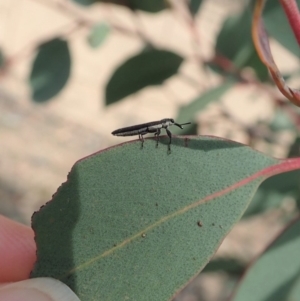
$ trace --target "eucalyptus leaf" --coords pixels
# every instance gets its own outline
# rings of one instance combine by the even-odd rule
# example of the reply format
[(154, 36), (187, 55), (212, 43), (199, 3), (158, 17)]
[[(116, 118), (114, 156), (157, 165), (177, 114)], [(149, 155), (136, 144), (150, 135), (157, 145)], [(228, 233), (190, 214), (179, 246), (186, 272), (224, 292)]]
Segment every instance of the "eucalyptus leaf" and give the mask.
[(89, 43), (91, 47), (96, 48), (103, 44), (103, 43), (106, 39), (110, 31), (110, 27), (105, 23), (99, 23), (92, 27), (92, 28), (90, 33), (88, 37), (88, 43)]
[(127, 60), (116, 69), (109, 80), (106, 86), (106, 91), (105, 95), (106, 99), (106, 104), (108, 105), (113, 103), (148, 86), (155, 85), (161, 85), (166, 80), (177, 73), (180, 66), (183, 61), (183, 58), (177, 54), (170, 51), (150, 48), (141, 52)]
[(267, 69), (261, 61), (258, 56), (255, 48), (252, 41), (251, 31), (252, 13), (250, 9), (246, 6), (244, 10), (240, 14), (228, 17), (224, 22), (222, 27), (218, 35), (216, 45), (216, 52), (231, 61), (236, 68), (241, 69), (247, 67), (251, 67), (259, 78), (260, 80), (265, 81), (269, 79), (268, 73)]
[[(207, 105), (213, 102), (219, 101), (222, 95), (228, 91), (229, 89), (233, 87), (236, 82), (234, 79), (230, 79), (216, 87), (214, 87), (200, 95), (187, 105), (180, 108), (178, 115), (176, 118), (176, 122), (181, 123), (192, 121), (197, 113), (206, 108)], [(178, 134), (181, 133), (187, 134), (189, 130), (193, 128), (193, 124), (185, 126), (183, 132), (179, 129), (174, 128), (174, 133)]]
[(203, 270), (202, 273), (207, 272), (209, 273), (214, 272), (224, 272), (233, 275), (242, 275), (245, 269), (245, 265), (241, 262), (238, 260), (230, 258), (216, 258), (209, 262)]
[(287, 173), (281, 174), (276, 175), (270, 178), (263, 182), (257, 191), (252, 201), (246, 211), (243, 217), (246, 218), (250, 217), (256, 214), (260, 214), (267, 211), (271, 209), (278, 208), (282, 205), (283, 200), (288, 197), (296, 199), (300, 194), (300, 170), (296, 170)]
[(251, 301), (298, 300), (299, 296), (297, 293), (299, 292), (300, 278), (300, 263), (299, 259), (300, 241), (300, 218), (288, 227), (254, 263), (252, 263), (236, 289), (235, 296), (230, 300), (235, 301)]
[(82, 159), (74, 165), (66, 181), (54, 195), (52, 200), (33, 215), (32, 221), (37, 247), (37, 261), (30, 277), (53, 277), (64, 282), (84, 301), (99, 300), (138, 300), (143, 301), (168, 300), (204, 267), (213, 255), (226, 235), (243, 214), (259, 184), (270, 175), (291, 169), (299, 168), (299, 161), (283, 161), (271, 158), (248, 147), (231, 141), (209, 137), (173, 137), (171, 154), (167, 152), (168, 137), (162, 137), (157, 148), (155, 139), (146, 139), (143, 150), (139, 141), (124, 143)]
[(130, 5), (132, 9), (144, 11), (151, 13), (157, 13), (169, 7), (168, 1), (164, 0), (142, 0), (144, 1), (138, 0), (130, 0)]
[(200, 8), (202, 3), (203, 3), (203, 0), (190, 0), (189, 3), (189, 9), (192, 15), (195, 16), (198, 12)]
[[(284, 12), (283, 8), (279, 1), (266, 1), (264, 12), (264, 23), (266, 27), (268, 34), (278, 41), (282, 46), (286, 48), (291, 52), (297, 57), (299, 57), (299, 46), (295, 38), (292, 30), (287, 19), (287, 17)], [(296, 2), (300, 7), (300, 0), (296, 0)]]
[(109, 3), (126, 7), (132, 10), (139, 10), (151, 13), (156, 13), (161, 11), (169, 7), (168, 1), (164, 0), (129, 0), (126, 1), (122, 0), (72, 0), (75, 2), (83, 6), (88, 6), (93, 4), (102, 2), (103, 3)]
[(5, 61), (4, 55), (1, 49), (0, 50), (0, 68), (4, 65), (4, 61)]
[(295, 129), (295, 126), (291, 118), (287, 112), (281, 109), (277, 109), (279, 110), (276, 110), (272, 120), (271, 119), (270, 125), (270, 129), (274, 131), (293, 130)]
[(98, 0), (71, 0), (74, 2), (80, 5), (84, 6), (88, 6), (93, 4), (97, 2), (101, 2)]
[(35, 102), (43, 102), (47, 101), (58, 94), (66, 84), (69, 78), (71, 70), (71, 57), (67, 41), (63, 40), (59, 38), (55, 38), (42, 44), (38, 47), (38, 51), (33, 63), (29, 81), (32, 92), (32, 97)]

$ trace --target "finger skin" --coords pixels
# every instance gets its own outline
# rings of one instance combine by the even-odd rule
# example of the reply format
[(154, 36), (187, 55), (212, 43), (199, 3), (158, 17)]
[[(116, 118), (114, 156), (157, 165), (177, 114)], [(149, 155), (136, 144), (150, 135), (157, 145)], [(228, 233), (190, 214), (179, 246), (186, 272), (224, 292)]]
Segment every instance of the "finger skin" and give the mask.
[(13, 282), (28, 279), (31, 271), (36, 260), (36, 246), (34, 240), (34, 234), (32, 229), (24, 225), (18, 223), (0, 215), (0, 282)]

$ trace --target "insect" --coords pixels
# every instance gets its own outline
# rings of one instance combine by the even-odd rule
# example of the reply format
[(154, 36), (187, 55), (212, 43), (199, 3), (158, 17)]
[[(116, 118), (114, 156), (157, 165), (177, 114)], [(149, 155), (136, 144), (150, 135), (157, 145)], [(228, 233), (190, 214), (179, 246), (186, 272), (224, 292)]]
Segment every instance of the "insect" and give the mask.
[(191, 124), (191, 122), (181, 124), (175, 123), (174, 119), (168, 118), (167, 118), (160, 120), (136, 125), (118, 129), (112, 132), (112, 135), (117, 136), (131, 136), (138, 135), (142, 143), (142, 147), (143, 149), (144, 140), (143, 135), (150, 133), (154, 133), (156, 137), (156, 148), (158, 145), (160, 132), (163, 127), (166, 131), (169, 138), (168, 151), (172, 150), (171, 149), (172, 135), (170, 131), (168, 129), (169, 126), (175, 125), (182, 129), (183, 129), (183, 125)]

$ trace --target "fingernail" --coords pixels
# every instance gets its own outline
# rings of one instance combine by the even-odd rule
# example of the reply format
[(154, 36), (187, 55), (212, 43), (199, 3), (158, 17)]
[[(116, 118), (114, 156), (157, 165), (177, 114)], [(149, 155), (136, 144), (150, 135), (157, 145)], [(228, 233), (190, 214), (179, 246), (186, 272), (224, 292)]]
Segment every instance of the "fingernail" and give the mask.
[(34, 278), (18, 282), (2, 285), (0, 288), (0, 300), (7, 301), (80, 301), (74, 292), (67, 286), (61, 282), (55, 279), (51, 278)]

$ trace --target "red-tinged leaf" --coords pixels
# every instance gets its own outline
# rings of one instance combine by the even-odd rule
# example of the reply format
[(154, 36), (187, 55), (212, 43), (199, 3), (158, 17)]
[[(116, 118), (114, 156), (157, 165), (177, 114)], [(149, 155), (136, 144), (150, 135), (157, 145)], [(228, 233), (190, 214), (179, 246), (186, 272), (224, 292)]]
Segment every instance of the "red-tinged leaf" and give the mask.
[(299, 45), (300, 45), (300, 16), (299, 11), (296, 0), (280, 0), (280, 2), (283, 8), (288, 19), (289, 23)]
[(256, 3), (253, 15), (252, 30), (252, 37), (258, 54), (263, 63), (266, 65), (274, 81), (281, 93), (297, 106), (300, 106), (300, 90), (290, 88), (285, 82), (273, 58), (270, 47), (267, 34), (264, 25), (262, 18), (262, 12), (265, 4), (265, 0), (257, 0)]
[(168, 137), (162, 137), (157, 149), (155, 139), (146, 139), (142, 150), (138, 140), (113, 147), (85, 158), (76, 163), (69, 174), (67, 182), (62, 185), (49, 203), (32, 217), (32, 226), (35, 232), (38, 259), (31, 276), (35, 277), (50, 276), (65, 282), (82, 300), (137, 300), (141, 301), (168, 300), (192, 278), (199, 273), (211, 258), (224, 238), (244, 212), (257, 188), (262, 181), (272, 175), (300, 168), (300, 159), (279, 160), (267, 156), (241, 144), (213, 137), (202, 137), (185, 136), (172, 138), (172, 153), (168, 155)]
[[(296, 56), (300, 55), (299, 54), (299, 46), (292, 32), (290, 23), (288, 21), (287, 15), (283, 9), (283, 6), (279, 3), (282, 1), (267, 1), (264, 8), (263, 17), (265, 27), (269, 35), (279, 43), (290, 52)], [(287, 1), (283, 0), (285, 2), (292, 2), (289, 0)], [(298, 0), (298, 4), (300, 1)]]
[(297, 199), (299, 195), (299, 188), (300, 170), (295, 170), (290, 172), (282, 174), (279, 174), (268, 179), (261, 184), (249, 206), (244, 214), (243, 218), (248, 218), (255, 214), (261, 214), (266, 211), (271, 209), (278, 208), (282, 206), (282, 202), (287, 198)]

